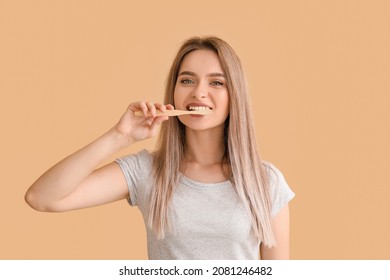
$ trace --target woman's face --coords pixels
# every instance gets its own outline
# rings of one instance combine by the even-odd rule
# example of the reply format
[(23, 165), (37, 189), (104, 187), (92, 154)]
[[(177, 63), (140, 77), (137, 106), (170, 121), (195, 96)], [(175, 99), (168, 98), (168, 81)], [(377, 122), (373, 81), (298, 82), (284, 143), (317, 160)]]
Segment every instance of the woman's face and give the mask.
[(226, 84), (225, 74), (223, 73), (218, 56), (214, 51), (208, 50), (197, 50), (191, 52), (185, 56), (180, 67), (179, 72), (174, 91), (174, 103), (175, 109), (186, 110), (190, 110), (190, 107), (207, 107), (212, 109), (213, 113), (209, 115), (183, 115), (178, 118), (188, 128), (196, 130), (205, 130), (221, 126), (223, 128), (224, 123), (229, 113), (229, 96)]

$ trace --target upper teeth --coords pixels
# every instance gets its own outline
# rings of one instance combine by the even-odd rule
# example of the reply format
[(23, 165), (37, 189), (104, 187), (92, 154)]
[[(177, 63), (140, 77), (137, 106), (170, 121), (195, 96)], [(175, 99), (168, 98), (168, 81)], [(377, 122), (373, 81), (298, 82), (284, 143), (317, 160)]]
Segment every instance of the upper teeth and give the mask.
[(195, 111), (208, 110), (212, 110), (208, 107), (202, 106), (189, 106), (189, 110), (191, 111)]

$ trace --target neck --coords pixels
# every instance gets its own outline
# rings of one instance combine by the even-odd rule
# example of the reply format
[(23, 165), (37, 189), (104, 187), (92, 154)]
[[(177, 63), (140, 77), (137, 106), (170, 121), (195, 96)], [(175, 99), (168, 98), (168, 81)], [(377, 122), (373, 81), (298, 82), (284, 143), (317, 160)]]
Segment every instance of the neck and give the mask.
[(186, 128), (186, 136), (187, 152), (185, 158), (187, 162), (197, 163), (203, 165), (207, 165), (220, 164), (223, 158), (225, 150), (225, 145), (223, 140), (224, 136), (224, 131), (223, 127), (219, 127), (215, 128), (202, 131), (197, 131)]

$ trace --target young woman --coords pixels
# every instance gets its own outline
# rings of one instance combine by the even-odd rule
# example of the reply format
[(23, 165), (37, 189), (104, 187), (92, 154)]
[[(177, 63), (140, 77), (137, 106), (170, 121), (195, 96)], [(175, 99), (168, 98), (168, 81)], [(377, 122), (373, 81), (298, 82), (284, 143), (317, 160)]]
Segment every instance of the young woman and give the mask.
[[(245, 76), (239, 59), (232, 48), (224, 41), (215, 37), (195, 37), (186, 41), (180, 49), (173, 63), (167, 81), (164, 104), (145, 102), (137, 102), (130, 104), (118, 123), (101, 137), (58, 163), (41, 176), (26, 192), (26, 201), (31, 207), (39, 211), (61, 212), (99, 205), (127, 198), (131, 205), (137, 205), (142, 212), (147, 230), (149, 259), (258, 259), (289, 259), (289, 214), (288, 203), (294, 196), (279, 170), (271, 164), (260, 160), (256, 146)], [(110, 156), (133, 143), (156, 135), (162, 123), (156, 150), (151, 153), (145, 150), (133, 155), (126, 156), (98, 169), (98, 165)], [(210, 109), (213, 113), (208, 115), (157, 116), (158, 111), (164, 112), (175, 109), (186, 110)]]

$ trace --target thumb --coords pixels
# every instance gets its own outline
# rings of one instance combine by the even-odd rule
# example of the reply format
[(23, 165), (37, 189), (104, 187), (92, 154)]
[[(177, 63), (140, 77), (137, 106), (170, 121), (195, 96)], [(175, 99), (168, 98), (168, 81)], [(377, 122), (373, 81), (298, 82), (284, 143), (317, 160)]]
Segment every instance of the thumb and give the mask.
[(158, 126), (162, 124), (161, 123), (169, 119), (169, 117), (167, 116), (159, 116), (161, 117), (156, 117), (153, 121), (150, 126), (150, 129), (153, 130), (157, 129)]

